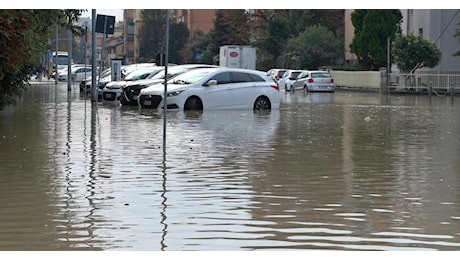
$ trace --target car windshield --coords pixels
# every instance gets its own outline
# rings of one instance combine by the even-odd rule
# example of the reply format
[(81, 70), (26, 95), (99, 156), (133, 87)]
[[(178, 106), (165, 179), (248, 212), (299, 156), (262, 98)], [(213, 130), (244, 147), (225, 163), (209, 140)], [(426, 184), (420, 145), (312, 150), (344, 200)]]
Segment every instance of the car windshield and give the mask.
[(149, 75), (153, 72), (153, 70), (145, 69), (138, 69), (128, 74), (125, 79), (126, 81), (130, 81), (142, 79), (146, 78)]
[(203, 79), (208, 75), (213, 72), (219, 68), (205, 68), (201, 69), (195, 69), (184, 73), (176, 77), (175, 77), (168, 81), (168, 84), (193, 84)]
[(105, 69), (101, 74), (102, 77), (105, 77), (111, 74), (111, 68), (107, 68), (109, 69)]
[(302, 72), (293, 72), (292, 71), (291, 78), (297, 78), (297, 76)]
[[(172, 68), (168, 69), (167, 78), (170, 79), (187, 71), (189, 70), (185, 67), (179, 66), (173, 66)], [(162, 72), (163, 73), (158, 73), (152, 77), (150, 78), (155, 79), (163, 79), (165, 78), (165, 74), (163, 69), (161, 72)]]

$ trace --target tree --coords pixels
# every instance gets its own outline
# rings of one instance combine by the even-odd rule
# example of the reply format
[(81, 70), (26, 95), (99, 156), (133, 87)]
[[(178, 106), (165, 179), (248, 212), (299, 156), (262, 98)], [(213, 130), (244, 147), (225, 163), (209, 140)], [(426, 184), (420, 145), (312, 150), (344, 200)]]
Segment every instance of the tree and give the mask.
[(17, 10), (7, 9), (5, 10), (0, 10), (0, 110), (9, 105), (14, 104), (17, 97), (21, 95), (28, 85), (29, 78), (35, 71), (44, 53), (48, 48), (48, 40), (56, 26), (64, 26), (72, 31), (76, 35), (80, 35), (82, 31), (72, 25), (76, 21), (84, 10), (68, 9), (63, 10), (57, 9), (50, 10), (40, 9), (36, 10), (32, 9)]
[(225, 45), (245, 45), (250, 44), (250, 35), (249, 18), (249, 14), (243, 9), (230, 9), (226, 10), (216, 10), (216, 18), (214, 23), (214, 27), (212, 32), (213, 38), (220, 46)]
[(262, 50), (266, 51), (267, 61), (267, 65), (273, 66), (286, 48), (287, 42), (288, 37), (289, 39), (289, 33), (287, 21), (278, 17), (274, 16), (269, 20), (266, 31), (267, 35), (256, 45), (259, 49), (259, 54)]
[(207, 46), (206, 55), (212, 55), (212, 64), (218, 64), (220, 46), (225, 45), (246, 45), (250, 44), (250, 30), (249, 15), (245, 9), (225, 9), (225, 10), (216, 10), (216, 17), (214, 21), (214, 26), (210, 33), (211, 40), (209, 45)]
[[(206, 33), (201, 30), (197, 30), (194, 34), (189, 40), (181, 53), (183, 58), (184, 62), (189, 63), (196, 63), (213, 64), (213, 58), (214, 54), (209, 51), (208, 46), (210, 46), (211, 38), (210, 33)], [(197, 58), (195, 55), (198, 55), (198, 60)]]
[(258, 58), (257, 63), (258, 68), (266, 70), (275, 67), (282, 67), (286, 66), (286, 57), (280, 57), (281, 53), (286, 54), (285, 50), (289, 39), (299, 36), (307, 27), (311, 26), (320, 25), (325, 27), (339, 37), (343, 37), (344, 33), (344, 10), (340, 9), (335, 10), (333, 9), (311, 9), (307, 10), (291, 9), (278, 9), (274, 10), (257, 10), (254, 14), (254, 25), (252, 29), (258, 31), (250, 34), (259, 36), (255, 40), (253, 45), (257, 47), (257, 54)]
[(318, 25), (307, 27), (303, 32), (296, 37), (289, 39), (285, 53), (281, 56), (286, 60), (282, 61), (289, 67), (300, 69), (318, 69), (323, 66), (328, 66), (335, 65), (338, 59), (342, 57), (343, 51), (343, 40), (328, 29), (328, 28)]
[(387, 48), (388, 36), (391, 42), (401, 30), (400, 25), (402, 21), (402, 15), (400, 11), (396, 9), (392, 10), (375, 9), (371, 10), (355, 10), (351, 15), (351, 20), (355, 30), (355, 34), (350, 47), (351, 52), (357, 55), (359, 65), (362, 69), (369, 70), (377, 70), (381, 67), (386, 67), (387, 63)]
[[(166, 21), (166, 17), (168, 14), (167, 10), (151, 9), (146, 9), (141, 12), (142, 20), (142, 25), (140, 35), (140, 54), (139, 61), (148, 62), (154, 62), (158, 54), (165, 51)], [(180, 54), (185, 46), (189, 36), (189, 30), (183, 22), (177, 23), (171, 21), (171, 17), (169, 17), (170, 21), (169, 40), (169, 52), (168, 61), (174, 63), (182, 64), (182, 58)]]
[(141, 12), (142, 26), (140, 32), (140, 39), (139, 50), (140, 54), (139, 61), (148, 62), (153, 62), (155, 58), (159, 53), (164, 51), (165, 35), (166, 20), (167, 10), (155, 9), (146, 9)]
[(186, 25), (182, 22), (178, 23), (172, 23), (170, 26), (170, 31), (169, 52), (169, 56), (168, 58), (169, 62), (178, 64), (182, 64), (183, 62), (183, 58), (181, 55), (182, 52), (185, 47), (189, 37), (189, 31)]
[(407, 73), (413, 72), (418, 68), (422, 66), (426, 66), (432, 68), (436, 66), (440, 62), (441, 58), (441, 52), (437, 46), (432, 42), (423, 38), (420, 36), (415, 36), (412, 32), (405, 36), (398, 34), (393, 42), (391, 51), (393, 60), (401, 72)]

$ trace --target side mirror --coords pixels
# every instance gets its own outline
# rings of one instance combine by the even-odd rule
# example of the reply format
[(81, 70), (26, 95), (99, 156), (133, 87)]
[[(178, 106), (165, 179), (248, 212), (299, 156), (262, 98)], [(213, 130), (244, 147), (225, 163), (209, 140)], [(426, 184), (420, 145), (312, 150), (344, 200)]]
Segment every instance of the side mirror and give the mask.
[(210, 81), (206, 82), (207, 83), (203, 85), (205, 86), (208, 86), (217, 85), (217, 80), (208, 80)]

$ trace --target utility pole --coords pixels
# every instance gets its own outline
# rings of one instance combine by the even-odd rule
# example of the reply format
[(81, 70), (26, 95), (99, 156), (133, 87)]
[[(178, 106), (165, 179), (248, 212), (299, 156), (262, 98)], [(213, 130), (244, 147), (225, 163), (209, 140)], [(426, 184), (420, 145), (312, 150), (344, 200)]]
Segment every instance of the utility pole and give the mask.
[(163, 107), (163, 149), (165, 153), (166, 151), (166, 128), (167, 108), (167, 79), (168, 81), (167, 72), (168, 66), (169, 60), (168, 62), (169, 50), (169, 27), (170, 11), (168, 8), (166, 15), (166, 22), (165, 49), (165, 59), (164, 64), (165, 68), (164, 87), (164, 93), (163, 98), (164, 96)]
[(95, 30), (96, 26), (96, 9), (92, 9), (92, 22), (91, 43), (92, 56), (91, 60), (92, 68), (91, 74), (92, 72), (92, 82), (91, 87), (92, 99), (93, 103), (97, 103), (98, 101), (98, 90), (96, 76), (97, 78), (96, 61), (97, 52), (96, 45), (96, 34)]
[(72, 32), (69, 28), (68, 31), (68, 51), (69, 49), (67, 63), (68, 63), (67, 80), (67, 87), (68, 91), (71, 91), (72, 77), (71, 65), (72, 49)]

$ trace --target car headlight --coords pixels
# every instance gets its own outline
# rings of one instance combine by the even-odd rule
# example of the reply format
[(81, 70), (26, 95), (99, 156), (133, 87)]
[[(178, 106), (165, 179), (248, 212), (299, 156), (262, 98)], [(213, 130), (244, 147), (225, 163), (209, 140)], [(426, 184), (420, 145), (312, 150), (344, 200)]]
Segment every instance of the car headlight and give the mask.
[(185, 90), (178, 90), (170, 92), (167, 93), (167, 97), (172, 97), (177, 96), (183, 92)]

